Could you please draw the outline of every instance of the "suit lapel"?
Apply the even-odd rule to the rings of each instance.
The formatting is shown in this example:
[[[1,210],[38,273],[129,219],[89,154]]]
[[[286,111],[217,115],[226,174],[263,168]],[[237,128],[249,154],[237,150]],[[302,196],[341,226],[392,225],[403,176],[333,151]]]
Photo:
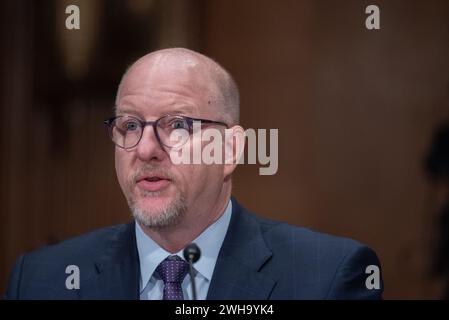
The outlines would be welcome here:
[[[81,285],[80,296],[83,299],[139,299],[139,280],[140,276],[139,261],[135,237],[135,223],[132,223],[121,226],[119,230],[113,234],[107,242],[104,252],[95,263],[95,273]]]
[[[219,254],[212,278],[207,298],[213,300],[240,300],[244,299],[261,300],[268,299],[276,283],[274,279],[260,272],[264,264],[269,260],[272,255],[271,251],[266,245],[262,236],[259,224],[256,218],[248,213],[232,198],[233,211],[231,221],[226,236]]]
[[[268,299],[276,283],[273,278],[260,272],[264,265],[272,257],[272,252],[266,245],[262,236],[258,220],[239,205],[233,198],[233,211],[229,227],[218,257],[207,296],[211,300],[242,300],[246,299],[263,300]],[[122,226],[108,239],[104,251],[95,263],[95,271],[86,278],[81,275],[81,285],[79,293],[81,299],[139,299],[139,287],[140,275],[139,260],[135,237],[135,226],[133,222]]]

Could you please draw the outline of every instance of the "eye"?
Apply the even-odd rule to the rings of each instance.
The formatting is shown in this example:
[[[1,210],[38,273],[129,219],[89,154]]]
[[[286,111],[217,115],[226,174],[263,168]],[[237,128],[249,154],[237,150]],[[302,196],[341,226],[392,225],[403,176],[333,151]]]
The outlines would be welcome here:
[[[121,129],[126,132],[130,132],[138,130],[140,127],[140,125],[138,121],[134,120],[125,120],[120,126]]]
[[[185,119],[181,119],[182,118],[178,119],[173,119],[169,124],[171,129],[175,130],[179,129],[183,129],[188,130],[189,128],[187,121]]]

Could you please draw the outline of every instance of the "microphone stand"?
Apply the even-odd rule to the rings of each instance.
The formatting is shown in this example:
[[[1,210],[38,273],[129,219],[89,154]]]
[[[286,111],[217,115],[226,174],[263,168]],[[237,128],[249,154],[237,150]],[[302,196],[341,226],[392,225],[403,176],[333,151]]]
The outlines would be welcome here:
[[[192,300],[197,300],[197,296],[196,285],[194,275],[193,265],[192,261],[189,261],[189,272],[191,280],[192,288]]]
[[[192,288],[192,300],[197,300],[197,295],[195,279],[194,274],[193,263],[197,262],[201,256],[201,252],[199,248],[195,243],[191,243],[185,248],[183,252],[184,258],[188,261],[189,265],[189,272],[191,280]]]

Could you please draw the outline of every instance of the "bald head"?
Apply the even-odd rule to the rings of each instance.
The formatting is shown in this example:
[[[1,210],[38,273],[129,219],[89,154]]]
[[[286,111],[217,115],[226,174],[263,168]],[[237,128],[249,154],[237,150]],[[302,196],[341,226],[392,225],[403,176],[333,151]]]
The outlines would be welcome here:
[[[171,48],[156,51],[148,54],[137,60],[126,72],[121,80],[117,94],[116,105],[118,105],[124,86],[133,86],[145,85],[145,80],[149,77],[157,77],[160,83],[166,81],[168,86],[175,79],[189,79],[188,84],[200,93],[204,98],[204,107],[211,108],[215,108],[215,112],[219,114],[220,120],[224,121],[231,126],[238,124],[239,120],[239,94],[237,86],[231,75],[221,66],[210,58],[191,50],[183,48]],[[147,89],[152,90],[149,86]]]

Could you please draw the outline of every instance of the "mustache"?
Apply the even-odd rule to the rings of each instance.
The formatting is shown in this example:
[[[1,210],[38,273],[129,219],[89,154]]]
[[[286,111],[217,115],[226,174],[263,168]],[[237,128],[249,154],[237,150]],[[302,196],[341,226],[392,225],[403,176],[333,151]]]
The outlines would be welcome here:
[[[133,184],[137,182],[138,178],[145,175],[152,176],[161,176],[166,178],[172,181],[176,181],[176,177],[168,170],[154,165],[148,164],[144,164],[132,173],[129,178],[129,182]]]

